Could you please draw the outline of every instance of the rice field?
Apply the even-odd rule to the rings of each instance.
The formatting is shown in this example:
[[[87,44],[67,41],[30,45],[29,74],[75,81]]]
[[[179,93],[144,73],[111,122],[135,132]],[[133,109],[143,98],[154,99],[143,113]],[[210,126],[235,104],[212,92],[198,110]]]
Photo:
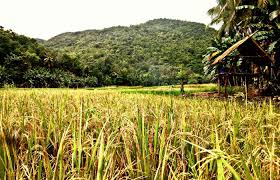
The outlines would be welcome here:
[[[123,93],[124,89],[112,88],[93,90],[80,89],[76,90],[66,89],[0,89],[0,179],[146,179],[219,179],[246,179],[250,180],[261,179],[280,179],[280,114],[279,107],[271,101],[264,101],[260,103],[235,101],[234,99],[228,100],[193,98],[183,98],[178,96],[145,94],[141,93]]]
[[[100,90],[115,91],[124,93],[141,94],[163,95],[167,95],[178,96],[181,94],[180,89],[180,85],[174,85],[170,86],[154,86],[150,87],[134,86],[123,86],[121,87],[113,86],[98,88],[93,89],[95,90]],[[202,92],[212,92],[217,91],[218,88],[216,84],[196,84],[192,85],[186,85],[184,86],[185,94],[199,93]]]

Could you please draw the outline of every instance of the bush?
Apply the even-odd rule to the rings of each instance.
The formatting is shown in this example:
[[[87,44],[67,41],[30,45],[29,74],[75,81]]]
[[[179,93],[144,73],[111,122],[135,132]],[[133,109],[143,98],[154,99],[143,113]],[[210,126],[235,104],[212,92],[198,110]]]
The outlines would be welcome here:
[[[69,85],[70,88],[78,88],[85,87],[86,83],[85,78],[80,77],[76,77],[74,75],[71,80],[71,83]]]
[[[33,69],[25,73],[24,78],[27,81],[25,85],[23,86],[39,88],[40,87],[49,87],[49,85],[52,81],[52,76],[50,72],[47,69],[43,68],[36,68],[38,69]]]
[[[46,87],[53,88],[64,87],[68,87],[71,83],[71,78],[70,80],[71,73],[66,72],[58,69],[56,69],[53,71],[52,72],[45,68],[37,68],[31,70],[26,73],[25,72],[24,78],[26,82],[24,85],[21,86],[26,87],[42,88]]]
[[[85,80],[85,87],[94,87],[98,86],[98,79],[96,77],[88,76],[90,77],[86,77]]]

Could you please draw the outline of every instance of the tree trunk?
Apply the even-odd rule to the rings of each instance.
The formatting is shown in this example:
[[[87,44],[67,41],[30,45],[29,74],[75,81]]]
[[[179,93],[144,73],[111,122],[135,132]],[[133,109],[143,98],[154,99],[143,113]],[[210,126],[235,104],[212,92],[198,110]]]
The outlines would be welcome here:
[[[184,90],[184,81],[182,79],[181,82],[180,92],[182,93],[186,92]]]

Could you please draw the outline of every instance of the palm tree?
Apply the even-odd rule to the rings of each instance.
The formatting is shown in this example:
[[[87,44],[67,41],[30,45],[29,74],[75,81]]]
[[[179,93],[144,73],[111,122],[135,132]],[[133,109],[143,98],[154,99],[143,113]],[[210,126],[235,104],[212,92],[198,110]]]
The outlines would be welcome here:
[[[238,16],[236,16],[237,10],[236,12],[236,7],[240,6],[241,0],[218,0],[218,5],[208,10],[208,16],[209,14],[212,18],[210,25],[219,24],[221,24],[221,27],[219,31],[219,36],[229,35],[232,31],[234,28],[234,27],[238,22]]]
[[[277,19],[277,23],[279,23],[280,11],[279,0],[253,0],[255,1],[249,0],[218,0],[216,6],[208,10],[208,13],[212,18],[210,25],[221,24],[221,27],[219,31],[219,37],[231,35],[238,33],[243,33],[245,36],[261,28],[270,24]]]

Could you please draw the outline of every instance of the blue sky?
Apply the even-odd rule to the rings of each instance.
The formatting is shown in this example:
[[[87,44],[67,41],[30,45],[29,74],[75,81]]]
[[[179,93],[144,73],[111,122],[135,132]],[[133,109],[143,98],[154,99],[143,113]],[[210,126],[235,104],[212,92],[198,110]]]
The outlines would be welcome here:
[[[216,0],[1,0],[0,21],[0,25],[5,27],[7,29],[11,29],[17,33],[26,35],[30,37],[47,39],[64,32],[70,32],[91,29],[99,29],[119,25],[127,26],[142,23],[157,18],[167,18],[176,19],[199,22],[206,24],[210,23],[210,17],[206,14],[208,9],[216,5]]]

